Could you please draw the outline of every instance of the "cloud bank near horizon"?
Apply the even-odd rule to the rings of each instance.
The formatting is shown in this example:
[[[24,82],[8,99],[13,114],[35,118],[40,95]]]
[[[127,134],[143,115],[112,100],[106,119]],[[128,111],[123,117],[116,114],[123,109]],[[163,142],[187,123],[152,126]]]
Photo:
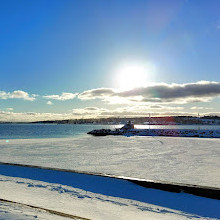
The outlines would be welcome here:
[[[93,107],[79,108],[74,109],[69,113],[54,113],[46,112],[42,113],[36,112],[22,112],[4,111],[0,111],[0,121],[5,122],[9,121],[12,122],[27,122],[38,121],[59,120],[74,119],[97,118],[120,117],[149,117],[149,113],[151,113],[151,116],[197,116],[197,112],[190,112],[182,107],[168,106],[170,107],[158,106],[152,106],[146,107],[135,106],[131,107],[122,107],[112,110],[104,108]],[[200,116],[205,115],[215,115],[220,116],[220,112],[210,112],[202,113],[201,112]]]

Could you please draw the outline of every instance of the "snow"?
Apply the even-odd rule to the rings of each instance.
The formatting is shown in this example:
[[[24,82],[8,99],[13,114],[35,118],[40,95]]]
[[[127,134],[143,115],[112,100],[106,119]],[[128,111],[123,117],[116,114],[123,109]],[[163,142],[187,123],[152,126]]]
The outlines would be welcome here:
[[[172,182],[220,187],[220,139],[201,138],[134,136],[130,137],[118,136],[95,137],[85,136],[74,138],[40,139],[26,139],[0,140],[0,162],[16,163],[83,171],[88,171],[102,173],[107,173],[115,175]],[[3,199],[34,206],[91,219],[162,219],[166,220],[181,219],[220,219],[220,205],[219,200],[205,198],[183,193],[174,193],[153,189],[148,189],[124,180],[81,174],[34,168],[12,166],[0,164],[0,199]],[[45,211],[28,207],[20,204],[16,204],[0,201],[0,220],[55,219],[66,219],[61,216],[52,214]]]
[[[26,207],[18,204],[14,204],[5,202],[0,202],[0,219],[3,220],[34,220],[38,219],[45,220],[66,220],[66,218],[59,216],[55,216],[45,211],[33,209],[33,208]]]
[[[178,219],[182,220],[189,219],[213,219],[220,218],[220,204],[218,200],[209,199],[186,194],[182,193],[178,194],[151,189],[147,189],[123,180],[112,179],[81,174],[68,173],[69,177],[65,177],[65,172],[50,171],[41,169],[25,168],[21,172],[19,167],[13,167],[21,176],[26,173],[34,173],[35,177],[25,178],[15,177],[0,175],[0,186],[1,190],[0,197],[3,199],[30,205],[37,207],[41,207],[60,212],[91,219],[150,219],[154,220],[161,219],[167,220]],[[26,207],[16,207],[15,211],[12,205],[5,207],[5,204],[0,203],[0,215],[11,214],[11,220],[20,218],[14,217],[15,212],[21,215],[35,216],[35,218],[44,219],[50,219],[51,215],[45,212],[46,217],[41,217],[42,213],[38,210],[32,211]],[[155,201],[165,205],[154,205]],[[43,176],[48,181],[41,181]],[[171,209],[170,206],[175,206],[177,209]],[[60,216],[55,216],[54,219],[60,219]],[[47,172],[47,175],[42,175],[42,172]],[[100,192],[94,192],[94,189],[98,190]],[[29,219],[25,217],[20,219]]]
[[[136,136],[132,137],[116,136],[97,137],[85,136],[86,137],[74,138],[44,139],[21,139],[5,141],[0,139],[0,162],[6,162],[35,165],[58,168],[62,168],[81,171],[87,171],[112,174],[116,175],[172,182],[211,186],[214,187],[220,187],[220,139],[202,138],[166,137],[152,137],[148,136],[142,137]]]

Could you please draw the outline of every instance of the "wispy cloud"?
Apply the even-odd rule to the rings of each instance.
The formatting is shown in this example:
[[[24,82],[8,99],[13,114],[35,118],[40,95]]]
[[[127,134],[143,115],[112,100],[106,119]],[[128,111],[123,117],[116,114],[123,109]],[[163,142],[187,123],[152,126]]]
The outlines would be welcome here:
[[[50,100],[49,102],[48,100],[47,105],[53,105],[53,104]]]
[[[209,110],[214,108],[206,107],[202,107],[194,106],[190,108],[193,110]]]
[[[0,121],[8,122],[6,121],[15,122],[29,122],[36,121],[53,120],[61,120],[74,118],[72,114],[47,113],[29,112],[18,112],[4,111],[0,111]]]
[[[100,99],[103,101],[113,102],[114,100],[118,100],[117,103],[123,102],[124,99],[131,102],[154,103],[179,103],[181,104],[193,102],[207,102],[211,100],[216,97],[220,97],[220,82],[200,81],[199,82],[184,84],[167,84],[163,83],[151,85],[146,87],[142,87],[120,92],[110,88],[101,88],[84,91],[83,93],[79,94],[78,98],[82,100],[96,99]]]
[[[218,20],[217,27],[219,30],[220,28],[220,20]]]
[[[10,92],[0,91],[0,99],[22,99],[30,101],[34,101],[36,96],[38,95],[34,94],[28,94],[28,93],[21,90],[16,90],[12,92]]]
[[[79,93],[66,93],[64,92],[60,95],[49,95],[43,96],[43,98],[57,100],[62,101],[74,99],[78,94]]]
[[[181,110],[185,109],[183,107],[175,106],[158,106],[160,105],[154,106],[140,106],[136,105],[138,106],[131,106],[116,108],[112,109],[102,108],[93,107],[81,108],[73,109],[73,113],[74,115],[79,117],[80,116],[88,118],[105,117],[119,117],[128,116],[132,117],[139,116],[144,116],[148,115],[149,111],[151,113],[152,111],[158,114],[162,114],[164,112],[168,111],[177,114],[177,112],[182,114]]]
[[[81,116],[89,118],[92,117],[97,117],[101,115],[102,115],[103,112],[109,112],[109,110],[105,108],[91,107],[88,107],[84,108],[76,108],[72,110],[72,114],[76,116]]]

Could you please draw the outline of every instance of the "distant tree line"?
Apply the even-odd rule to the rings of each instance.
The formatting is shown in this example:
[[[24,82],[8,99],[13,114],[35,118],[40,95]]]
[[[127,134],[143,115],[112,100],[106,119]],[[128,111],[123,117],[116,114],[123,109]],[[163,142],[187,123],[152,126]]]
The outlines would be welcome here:
[[[205,124],[211,125],[213,124],[220,125],[220,117],[218,116],[212,115],[214,116],[204,116],[200,117],[188,116],[177,116],[157,117],[120,117],[98,118],[80,119],[76,119],[56,120],[41,121],[31,122],[32,123],[44,123],[63,124],[125,124],[129,119],[132,123],[137,124],[156,124],[160,125],[175,124]]]

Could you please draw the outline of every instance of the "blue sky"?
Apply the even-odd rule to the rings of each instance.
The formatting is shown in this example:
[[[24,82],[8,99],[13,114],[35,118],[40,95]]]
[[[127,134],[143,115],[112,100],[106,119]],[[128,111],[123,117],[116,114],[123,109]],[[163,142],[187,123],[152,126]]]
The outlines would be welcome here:
[[[23,0],[1,0],[0,5],[0,116],[0,120],[22,120],[27,117],[31,120],[50,118],[102,117],[106,116],[143,115],[150,113],[161,114],[194,114],[199,111],[203,114],[214,113],[219,114],[220,110],[219,100],[220,90],[220,64],[219,60],[220,54],[220,2],[216,0],[187,0],[139,0],[135,1],[131,0],[37,0],[33,1]],[[126,96],[121,92],[125,90],[130,91]],[[138,93],[136,87],[145,88]]]

